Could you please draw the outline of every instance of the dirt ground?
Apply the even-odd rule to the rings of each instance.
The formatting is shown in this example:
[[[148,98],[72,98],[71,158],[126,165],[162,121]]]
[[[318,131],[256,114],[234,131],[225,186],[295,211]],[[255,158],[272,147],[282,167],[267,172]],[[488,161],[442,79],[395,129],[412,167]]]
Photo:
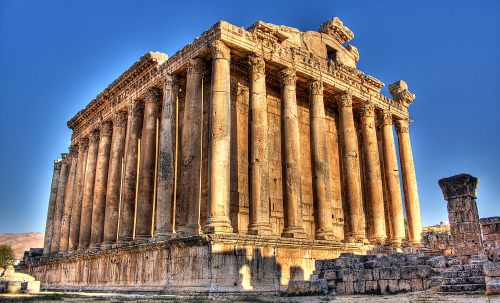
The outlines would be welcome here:
[[[266,295],[236,296],[204,297],[188,297],[168,295],[138,294],[94,293],[79,293],[43,292],[39,294],[27,295],[0,295],[0,302],[60,302],[64,303],[69,302],[135,302],[140,303],[173,302],[200,303],[225,302],[243,303],[252,302],[271,302],[288,303],[323,302],[344,303],[351,302],[374,303],[427,303],[438,302],[461,303],[491,303],[496,302],[500,303],[500,296],[468,295],[442,295],[431,292],[421,292],[404,294],[380,296],[370,295],[328,296],[296,297],[283,297]]]

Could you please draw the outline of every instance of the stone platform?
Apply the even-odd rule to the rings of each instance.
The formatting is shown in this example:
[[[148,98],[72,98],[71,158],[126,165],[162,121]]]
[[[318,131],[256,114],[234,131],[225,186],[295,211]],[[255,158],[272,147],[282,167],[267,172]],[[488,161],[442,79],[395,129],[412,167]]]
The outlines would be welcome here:
[[[286,290],[289,280],[301,280],[308,279],[315,269],[315,260],[332,259],[338,257],[341,252],[352,252],[365,255],[374,246],[359,244],[351,244],[328,241],[292,239],[230,234],[193,236],[146,243],[134,243],[129,245],[96,252],[70,253],[40,259],[27,264],[25,270],[41,281],[42,289],[61,290],[112,291],[146,291],[183,294],[262,292],[276,292]]]

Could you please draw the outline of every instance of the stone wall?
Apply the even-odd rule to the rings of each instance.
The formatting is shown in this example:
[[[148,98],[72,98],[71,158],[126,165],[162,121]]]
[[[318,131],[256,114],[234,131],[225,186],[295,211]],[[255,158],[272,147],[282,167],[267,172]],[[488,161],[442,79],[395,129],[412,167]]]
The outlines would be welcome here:
[[[482,229],[483,239],[485,248],[489,248],[493,246],[500,248],[500,217],[490,217],[486,218],[481,218],[480,221]]]
[[[422,243],[424,247],[429,248],[435,251],[439,254],[446,256],[450,256],[454,254],[454,249],[452,240],[449,232],[442,232],[438,233],[424,233],[422,236]]]

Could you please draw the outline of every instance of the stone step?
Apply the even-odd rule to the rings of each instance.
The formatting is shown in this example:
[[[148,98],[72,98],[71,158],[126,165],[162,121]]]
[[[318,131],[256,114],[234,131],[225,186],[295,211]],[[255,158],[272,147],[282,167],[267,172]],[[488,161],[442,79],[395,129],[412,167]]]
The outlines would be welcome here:
[[[484,276],[471,276],[467,277],[463,277],[449,278],[445,278],[442,280],[442,284],[445,285],[450,285],[469,284],[485,284],[485,280]]]
[[[454,285],[441,285],[440,290],[443,292],[466,292],[468,293],[474,291],[484,291],[486,287],[485,284],[458,284]]]

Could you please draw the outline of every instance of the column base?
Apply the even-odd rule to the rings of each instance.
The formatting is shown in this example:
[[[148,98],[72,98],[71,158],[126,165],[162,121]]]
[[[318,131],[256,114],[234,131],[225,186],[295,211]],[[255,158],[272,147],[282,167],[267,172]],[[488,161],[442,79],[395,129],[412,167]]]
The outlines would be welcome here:
[[[219,233],[232,233],[233,229],[228,218],[224,217],[212,217],[207,220],[207,223],[204,228],[204,232],[208,234]]]
[[[101,245],[98,243],[93,244],[89,245],[88,250],[93,251],[97,251],[101,250]]]
[[[422,242],[421,241],[417,241],[413,240],[412,242],[410,239],[410,244],[413,248],[414,247],[418,248],[423,246]]]
[[[302,239],[307,238],[307,235],[302,227],[289,227],[285,228],[281,235],[281,237],[286,238],[293,238]]]
[[[369,242],[374,245],[384,245],[388,242],[387,241],[386,237],[380,236],[374,236],[369,239]]]
[[[392,238],[391,241],[391,245],[394,247],[398,248],[402,247],[402,239],[396,238]]]
[[[100,247],[101,247],[101,250],[108,250],[112,248],[114,246],[112,245],[117,243],[109,242],[103,242]]]
[[[355,243],[370,244],[370,241],[363,235],[349,235],[348,237],[347,235],[345,242],[350,243]]]
[[[335,236],[333,235],[333,231],[317,230],[316,229],[315,235],[315,239],[317,240],[321,240],[332,241],[336,240]]]
[[[167,240],[171,238],[172,238],[173,234],[174,233],[168,232],[164,233],[155,233],[153,237],[154,240],[157,241],[162,241]]]
[[[201,228],[202,227],[198,224],[185,224],[187,225],[179,226],[177,232],[181,237],[184,236],[198,235],[202,233]]]
[[[271,235],[272,233],[271,225],[267,223],[257,223],[253,224],[250,224],[249,228],[248,229],[248,234],[253,235]]]

